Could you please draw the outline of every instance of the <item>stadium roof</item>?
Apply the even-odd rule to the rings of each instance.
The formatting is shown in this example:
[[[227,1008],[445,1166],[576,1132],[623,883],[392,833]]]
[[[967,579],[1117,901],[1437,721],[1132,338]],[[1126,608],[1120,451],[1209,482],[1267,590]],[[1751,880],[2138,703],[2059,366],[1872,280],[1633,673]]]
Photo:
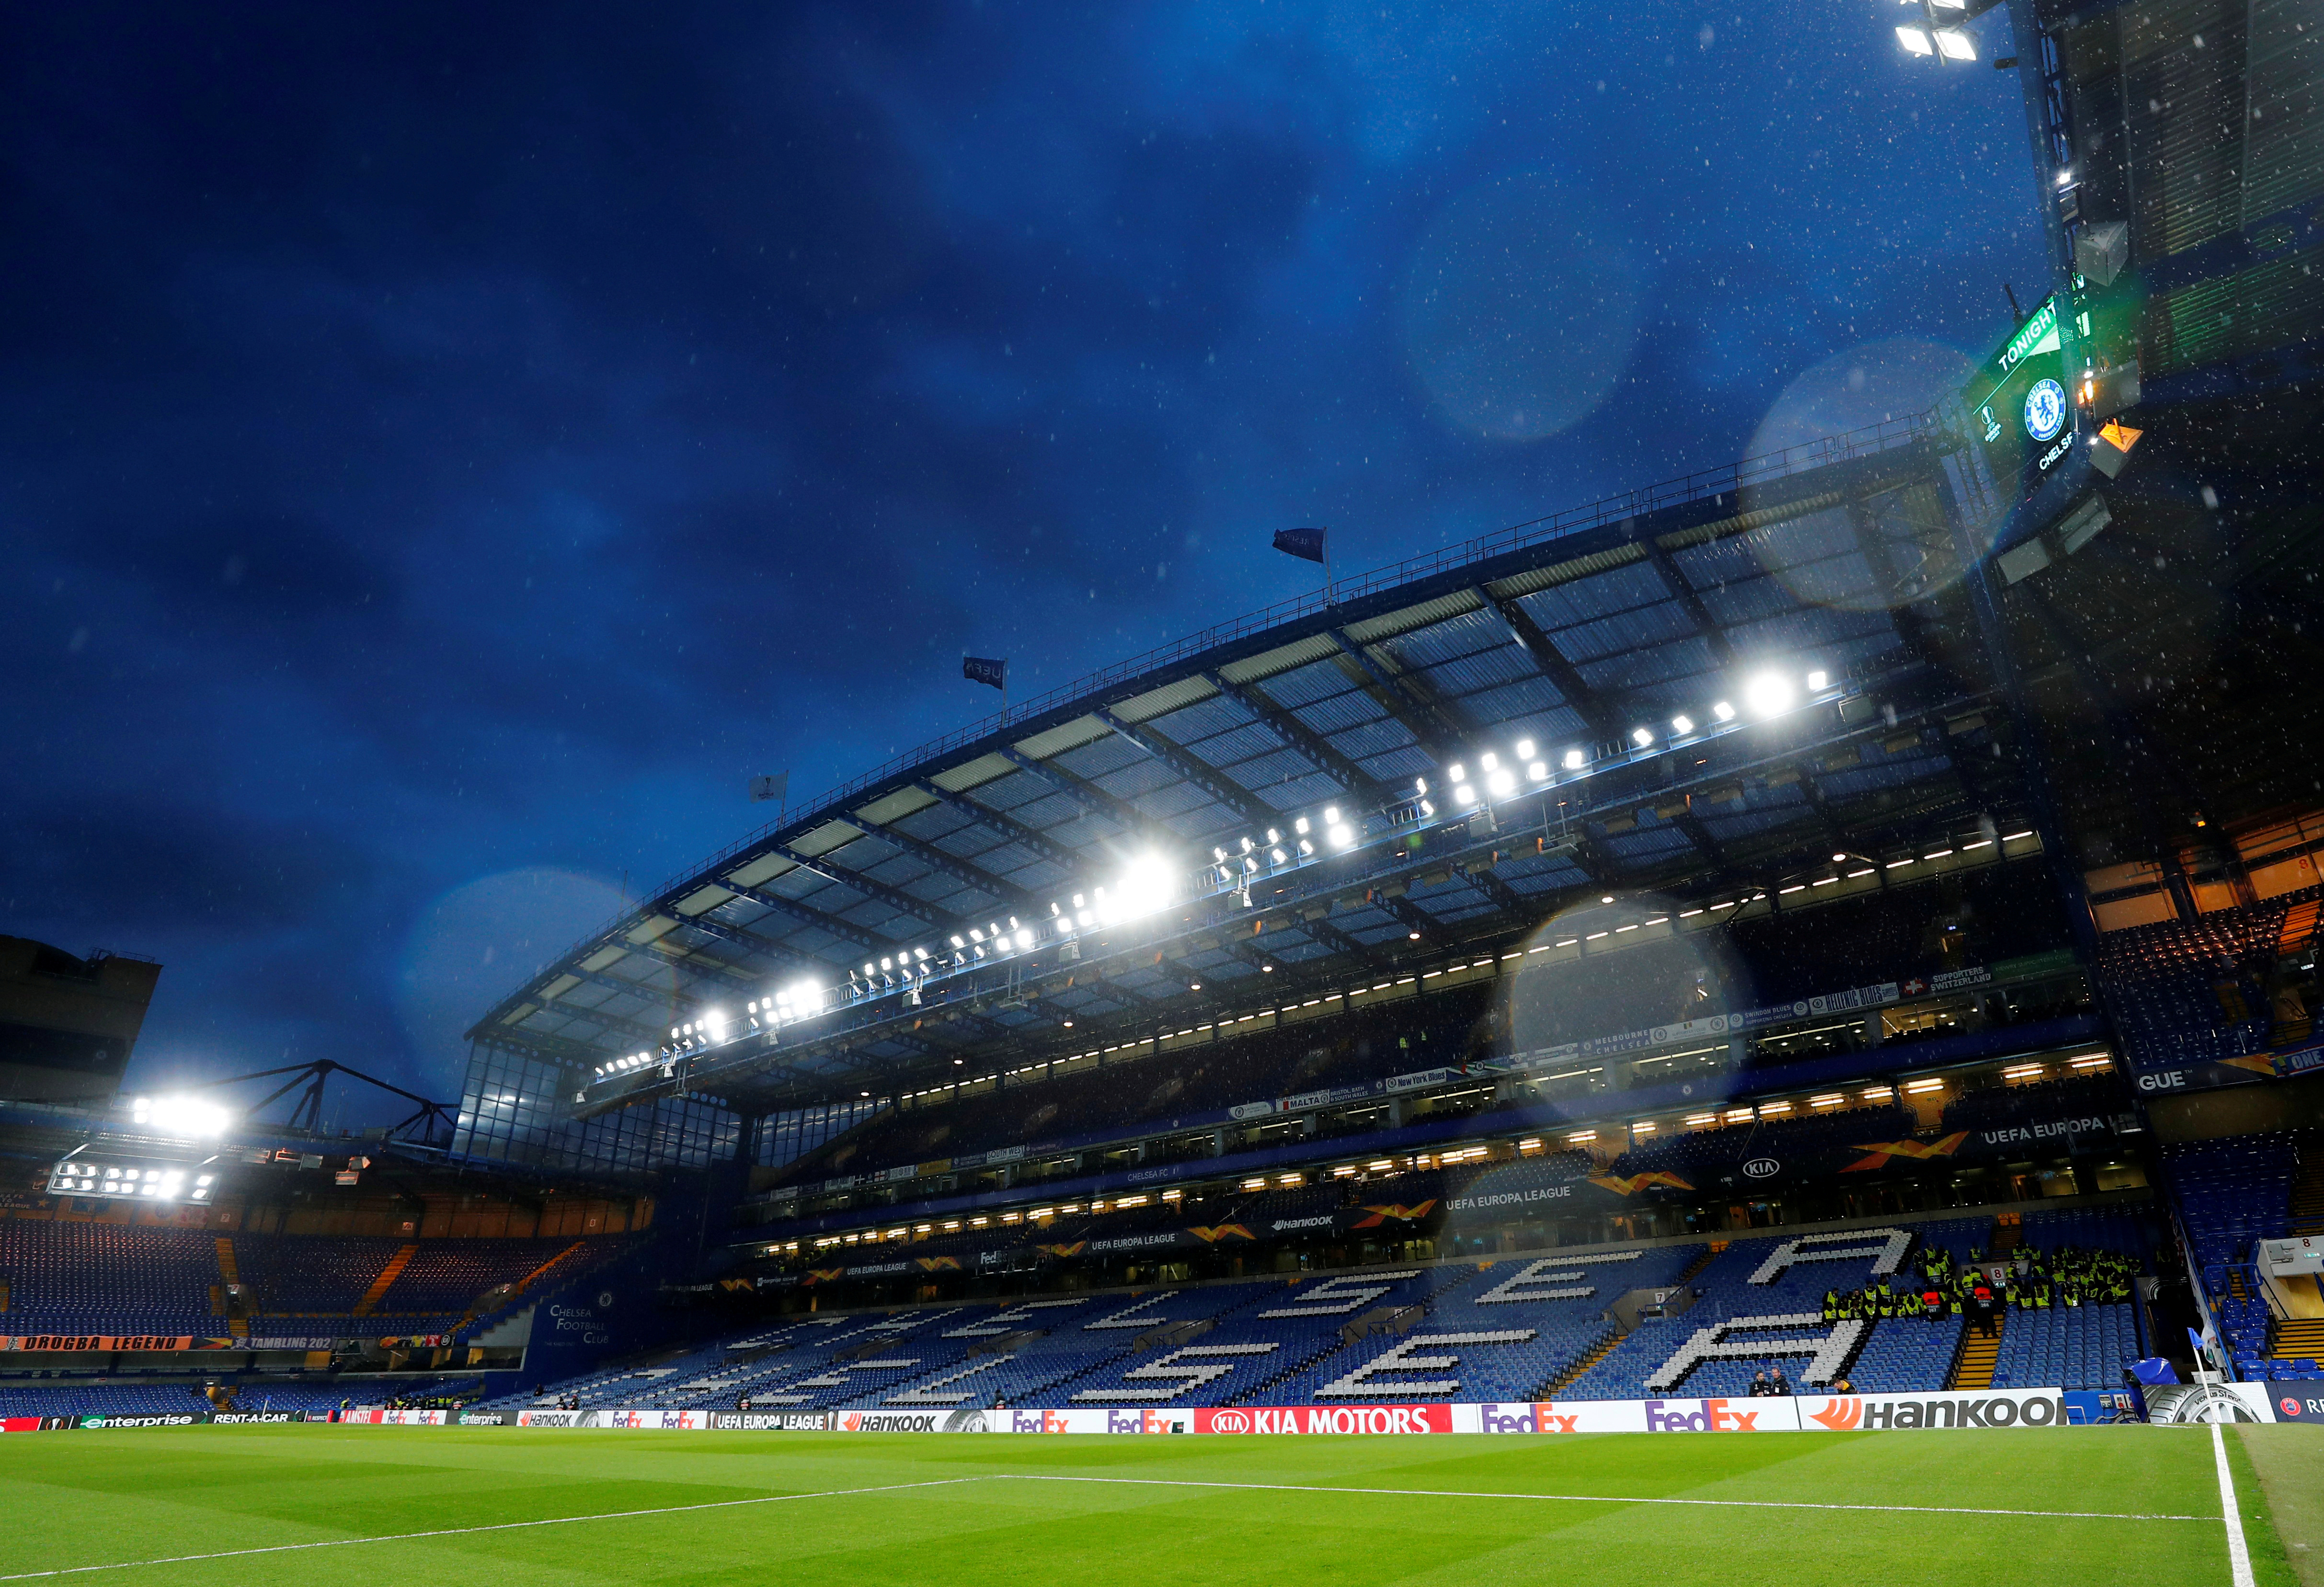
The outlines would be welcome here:
[[[757,1111],[899,1091],[1197,1023],[1216,1010],[1375,977],[1531,929],[1570,898],[1778,885],[1841,850],[1872,855],[2015,814],[2013,776],[1981,714],[1986,680],[1958,588],[1954,502],[1974,486],[1934,421],[1914,417],[1598,503],[1392,566],[1137,657],[890,761],[707,861],[543,970],[472,1029],[471,1039],[526,1049],[567,1066],[584,1114],[685,1090]]]

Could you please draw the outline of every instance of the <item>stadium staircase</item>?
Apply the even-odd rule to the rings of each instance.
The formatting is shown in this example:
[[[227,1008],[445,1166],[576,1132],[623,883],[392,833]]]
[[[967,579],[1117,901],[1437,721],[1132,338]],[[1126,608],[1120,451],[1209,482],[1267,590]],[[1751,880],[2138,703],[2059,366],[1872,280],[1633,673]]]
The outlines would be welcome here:
[[[1622,1342],[1628,1334],[1617,1331],[1593,1345],[1569,1366],[1543,1386],[1540,1394],[1544,1400],[1554,1399],[1580,1379]],[[1729,1248],[1729,1241],[1712,1241],[1700,1251],[1672,1281],[1678,1285],[1686,1285],[1703,1272],[1718,1256]]]
[[[1716,1257],[1727,1250],[1730,1242],[1722,1241],[1711,1242],[1677,1277],[1674,1283],[1683,1285],[1700,1276]]]
[[[2311,889],[2310,894],[2292,903],[2285,915],[2277,943],[2278,956],[2288,956],[2312,946],[2324,935],[2324,895],[2314,894]]]
[[[220,1236],[214,1241],[222,1284],[213,1288],[213,1312],[226,1316],[228,1337],[244,1340],[250,1335],[246,1303],[238,1292],[241,1282],[231,1238]]]
[[[2272,1318],[2269,1330],[2269,1355],[2273,1360],[2324,1361],[2324,1318]]]
[[[2000,1335],[2007,1327],[2006,1312],[1997,1315],[1996,1335],[1988,1337],[1972,1326],[1965,1328],[1947,1384],[1948,1389],[1989,1389],[2000,1348]]]
[[[589,1242],[577,1239],[552,1257],[511,1284],[488,1291],[473,1301],[450,1332],[458,1336],[484,1315],[504,1309],[545,1276],[585,1250]]]
[[[1572,1365],[1544,1386],[1541,1391],[1541,1399],[1553,1400],[1597,1364],[1618,1344],[1625,1336],[1618,1333],[1608,1337],[1590,1350]]]
[[[420,1247],[415,1243],[401,1245],[390,1258],[353,1309],[352,1315],[358,1317],[370,1315],[374,1310],[405,1268],[419,1252]]]

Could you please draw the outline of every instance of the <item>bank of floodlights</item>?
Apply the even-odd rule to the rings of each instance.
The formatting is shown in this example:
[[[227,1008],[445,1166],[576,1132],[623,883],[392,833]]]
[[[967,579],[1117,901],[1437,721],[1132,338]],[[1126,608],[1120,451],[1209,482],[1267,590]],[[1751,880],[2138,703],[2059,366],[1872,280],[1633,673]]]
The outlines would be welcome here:
[[[1903,4],[1918,14],[1915,21],[1895,27],[1900,46],[1909,54],[1938,60],[1973,63],[1979,58],[1975,42],[1966,25],[1997,5],[1999,0],[1903,0]]]

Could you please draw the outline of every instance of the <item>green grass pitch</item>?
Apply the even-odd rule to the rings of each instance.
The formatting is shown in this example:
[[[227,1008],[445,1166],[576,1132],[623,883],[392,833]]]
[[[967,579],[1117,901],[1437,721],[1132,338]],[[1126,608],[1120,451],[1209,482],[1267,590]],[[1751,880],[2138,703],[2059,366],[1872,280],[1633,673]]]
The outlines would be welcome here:
[[[0,1439],[0,1581],[166,1583],[623,1583],[1068,1584],[1641,1582],[1659,1586],[1834,1583],[2228,1584],[2231,1578],[2209,1429],[2141,1427],[1997,1432],[1351,1438],[587,1432],[301,1426],[22,1435]],[[2257,1582],[2294,1583],[2306,1555],[2287,1552],[2267,1514],[2285,1479],[2264,1490],[2238,1429],[2227,1437]],[[2288,1426],[2259,1433],[2302,1435],[2274,1465],[2317,1486],[2324,1441]]]

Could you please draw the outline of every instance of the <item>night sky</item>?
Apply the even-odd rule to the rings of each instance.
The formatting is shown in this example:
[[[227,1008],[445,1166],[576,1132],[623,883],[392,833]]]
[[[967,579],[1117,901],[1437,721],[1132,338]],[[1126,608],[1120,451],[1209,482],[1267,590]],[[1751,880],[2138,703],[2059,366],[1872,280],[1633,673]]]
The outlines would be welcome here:
[[[0,931],[165,962],[131,1080],[146,1086],[327,1056],[453,1097],[473,1018],[621,906],[765,820],[746,780],[787,768],[803,798],[994,707],[958,658],[1006,654],[1023,694],[1312,586],[1317,569],[1267,549],[1277,527],[1329,524],[1338,568],[1352,572],[1626,487],[1921,406],[1949,367],[1987,352],[2042,275],[2034,183],[2016,74],[1903,58],[1881,0],[1737,11],[1706,4],[1180,4],[1161,5],[396,6],[13,7],[0,28]],[[1978,24],[1987,57],[2008,52],[2000,13]]]

